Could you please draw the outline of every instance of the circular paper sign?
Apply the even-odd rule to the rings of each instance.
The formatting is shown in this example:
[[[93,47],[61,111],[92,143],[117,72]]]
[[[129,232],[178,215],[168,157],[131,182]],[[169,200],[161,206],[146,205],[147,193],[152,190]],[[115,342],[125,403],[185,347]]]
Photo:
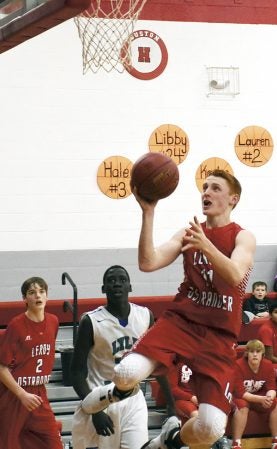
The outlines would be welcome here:
[[[155,129],[151,135],[149,139],[149,150],[152,152],[159,152],[163,153],[171,158],[178,165],[183,162],[186,158],[188,154],[189,148],[189,140],[187,134],[179,127],[175,125],[171,124],[164,124]]]
[[[130,160],[124,157],[120,156],[111,156],[103,161],[100,165],[98,169],[97,176],[97,181],[99,189],[107,196],[113,199],[123,199],[127,197],[131,194],[130,185],[130,179],[131,171],[133,164]]]
[[[265,129],[261,127],[257,126],[251,126],[243,128],[236,137],[235,142],[235,149],[237,156],[241,162],[250,167],[258,167],[266,164],[271,157],[273,150],[273,141],[271,136],[269,132]]]
[[[206,178],[210,173],[212,171],[216,169],[220,169],[225,171],[233,175],[233,170],[228,162],[223,159],[217,157],[213,157],[208,159],[207,159],[201,163],[196,172],[195,181],[196,179],[196,184],[200,192],[202,192],[203,183]]]

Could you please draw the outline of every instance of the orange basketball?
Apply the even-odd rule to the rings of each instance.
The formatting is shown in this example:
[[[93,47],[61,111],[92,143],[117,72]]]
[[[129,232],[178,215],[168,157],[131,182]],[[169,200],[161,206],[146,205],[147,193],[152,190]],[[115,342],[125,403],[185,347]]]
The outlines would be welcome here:
[[[149,201],[155,201],[169,196],[177,187],[179,180],[179,171],[175,162],[169,157],[162,153],[150,152],[145,154],[136,161],[132,167],[130,184],[132,190],[135,186],[139,195],[143,198]]]

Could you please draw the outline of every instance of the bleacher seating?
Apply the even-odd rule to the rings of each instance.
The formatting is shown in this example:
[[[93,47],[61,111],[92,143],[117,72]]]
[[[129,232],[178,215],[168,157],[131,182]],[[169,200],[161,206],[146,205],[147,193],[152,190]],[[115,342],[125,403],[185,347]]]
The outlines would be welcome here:
[[[55,363],[50,382],[47,387],[49,399],[57,420],[62,424],[62,437],[66,448],[71,438],[71,428],[72,416],[79,400],[72,386],[70,385],[64,385],[60,349],[63,347],[73,347],[73,324],[72,312],[64,307],[65,300],[55,300],[50,299],[47,304],[47,312],[57,314],[60,324],[56,345],[56,356]],[[158,434],[162,423],[166,415],[164,403],[160,402],[157,396],[157,385],[155,379],[149,379],[142,384],[147,402],[149,411],[149,434],[151,438]],[[269,431],[268,424],[256,414],[251,412],[249,418],[245,434],[246,439],[251,437],[251,444],[247,443],[247,449],[261,449],[269,446]],[[155,318],[158,318],[174,298],[174,296],[148,296],[146,297],[129,297],[132,302],[149,307],[153,312]],[[12,317],[24,311],[25,307],[24,300],[14,301],[0,302],[0,340],[6,326]],[[243,325],[239,339],[239,344],[237,350],[239,356],[243,355],[244,343],[250,339],[256,338],[257,332],[257,326],[267,319],[260,319],[253,321],[247,325]],[[78,300],[78,321],[82,314],[97,307],[106,303],[106,298],[87,298]],[[273,299],[277,299],[277,292],[271,292],[267,295]],[[253,444],[253,437],[259,437],[259,441],[258,445]],[[228,424],[227,431],[227,435],[231,437],[230,424]],[[74,300],[67,300],[72,305]]]

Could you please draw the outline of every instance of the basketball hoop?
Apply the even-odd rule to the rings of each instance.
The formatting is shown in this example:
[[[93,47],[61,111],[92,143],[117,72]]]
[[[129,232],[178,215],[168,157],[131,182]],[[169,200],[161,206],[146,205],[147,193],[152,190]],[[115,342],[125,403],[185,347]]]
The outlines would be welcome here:
[[[92,0],[90,8],[84,11],[79,15],[74,18],[82,45],[83,71],[84,75],[89,70],[95,73],[101,68],[108,72],[114,69],[121,73],[125,70],[125,67],[131,67],[131,45],[128,44],[128,37],[133,33],[135,24],[143,7],[147,0]]]

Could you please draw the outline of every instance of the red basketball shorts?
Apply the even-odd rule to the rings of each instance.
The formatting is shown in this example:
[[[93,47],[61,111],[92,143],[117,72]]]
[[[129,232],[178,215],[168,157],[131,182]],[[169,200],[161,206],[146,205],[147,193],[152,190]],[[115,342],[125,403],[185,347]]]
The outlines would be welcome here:
[[[63,447],[57,423],[47,398],[46,391],[44,386],[29,387],[28,392],[41,396],[44,402],[37,408],[30,413],[15,396],[15,395],[5,388],[0,388],[0,448],[11,449],[62,449]]]
[[[182,361],[187,364],[194,374],[192,374],[195,384],[195,393],[198,399],[199,404],[204,403],[212,404],[228,414],[230,410],[231,394],[233,382],[233,368],[236,355],[234,348],[235,344],[233,337],[220,331],[177,317],[173,316],[169,318],[161,317],[148,331],[143,337],[136,342],[132,351],[140,353],[161,363],[158,370],[152,374],[157,375],[165,374],[172,365]]]

